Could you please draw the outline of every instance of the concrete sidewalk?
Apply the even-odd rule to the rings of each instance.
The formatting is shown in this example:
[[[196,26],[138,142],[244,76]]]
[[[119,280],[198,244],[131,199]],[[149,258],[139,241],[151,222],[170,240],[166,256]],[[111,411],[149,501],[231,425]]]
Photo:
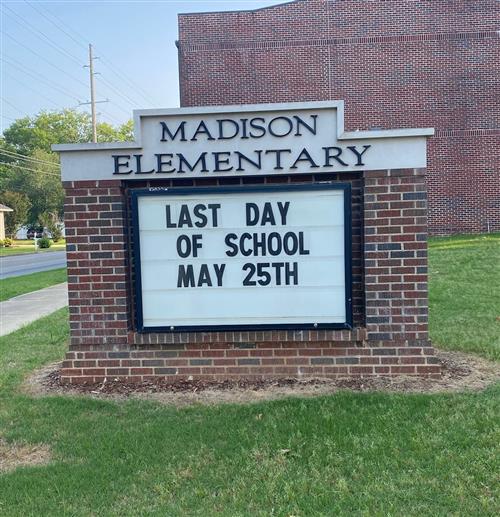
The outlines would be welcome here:
[[[68,304],[67,283],[62,283],[50,287],[15,297],[0,303],[0,337],[21,328],[21,327],[53,312],[67,305]]]

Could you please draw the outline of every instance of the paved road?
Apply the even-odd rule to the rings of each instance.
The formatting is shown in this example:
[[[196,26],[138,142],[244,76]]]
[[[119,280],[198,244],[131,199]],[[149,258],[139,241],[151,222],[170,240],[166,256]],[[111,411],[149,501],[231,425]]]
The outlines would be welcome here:
[[[10,333],[33,321],[50,314],[68,304],[67,283],[62,283],[57,285],[15,297],[0,303],[0,336]]]
[[[66,251],[55,251],[53,252],[44,252],[12,256],[0,257],[0,279],[28,274],[36,272],[45,271],[60,268],[66,266]]]

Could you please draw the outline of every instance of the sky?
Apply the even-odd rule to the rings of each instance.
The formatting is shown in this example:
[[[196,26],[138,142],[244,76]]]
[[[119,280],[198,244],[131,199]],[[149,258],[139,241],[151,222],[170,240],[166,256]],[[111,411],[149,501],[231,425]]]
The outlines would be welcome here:
[[[90,100],[88,62],[88,43],[93,45],[95,58],[94,63],[96,94],[97,103],[98,120],[118,125],[132,118],[132,109],[155,108],[173,108],[179,106],[178,71],[178,60],[175,42],[178,38],[177,13],[253,9],[282,3],[288,0],[245,0],[175,1],[171,0],[153,1],[86,1],[0,0],[0,130],[7,128],[15,119],[28,115],[34,115],[42,110],[57,110],[68,108],[90,111],[90,106],[83,104]]]

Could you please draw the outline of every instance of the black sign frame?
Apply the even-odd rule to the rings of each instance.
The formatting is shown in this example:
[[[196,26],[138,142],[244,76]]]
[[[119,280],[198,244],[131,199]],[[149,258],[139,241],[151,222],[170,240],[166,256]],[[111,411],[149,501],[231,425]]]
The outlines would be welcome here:
[[[185,187],[134,189],[130,191],[132,212],[131,210],[134,280],[133,294],[135,301],[135,330],[140,333],[203,332],[220,331],[235,331],[296,330],[353,329],[352,290],[352,200],[350,183],[326,182],[319,183],[270,185],[199,187]],[[144,326],[143,315],[141,269],[139,222],[138,206],[139,198],[145,196],[187,195],[198,194],[219,194],[249,192],[267,192],[314,191],[327,189],[342,190],[344,195],[344,263],[345,285],[345,305],[346,321],[341,323],[313,323],[262,324],[210,325],[164,326],[149,327]]]

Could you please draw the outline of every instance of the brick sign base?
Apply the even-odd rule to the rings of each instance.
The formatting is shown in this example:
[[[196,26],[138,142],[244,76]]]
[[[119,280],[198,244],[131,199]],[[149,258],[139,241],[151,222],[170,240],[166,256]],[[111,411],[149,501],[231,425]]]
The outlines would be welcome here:
[[[67,246],[71,341],[61,374],[64,383],[102,382],[106,379],[121,378],[137,382],[161,377],[169,380],[188,379],[266,378],[281,377],[335,377],[381,375],[409,375],[440,376],[440,371],[428,335],[427,254],[427,207],[425,169],[404,169],[310,175],[181,180],[130,181],[110,180],[63,182],[66,193],[65,217]],[[352,245],[353,310],[354,326],[353,330],[160,333],[138,333],[134,331],[134,262],[130,218],[130,197],[133,189],[166,186],[172,188],[190,186],[292,183],[310,183],[316,181],[350,182],[352,187],[353,240]]]

